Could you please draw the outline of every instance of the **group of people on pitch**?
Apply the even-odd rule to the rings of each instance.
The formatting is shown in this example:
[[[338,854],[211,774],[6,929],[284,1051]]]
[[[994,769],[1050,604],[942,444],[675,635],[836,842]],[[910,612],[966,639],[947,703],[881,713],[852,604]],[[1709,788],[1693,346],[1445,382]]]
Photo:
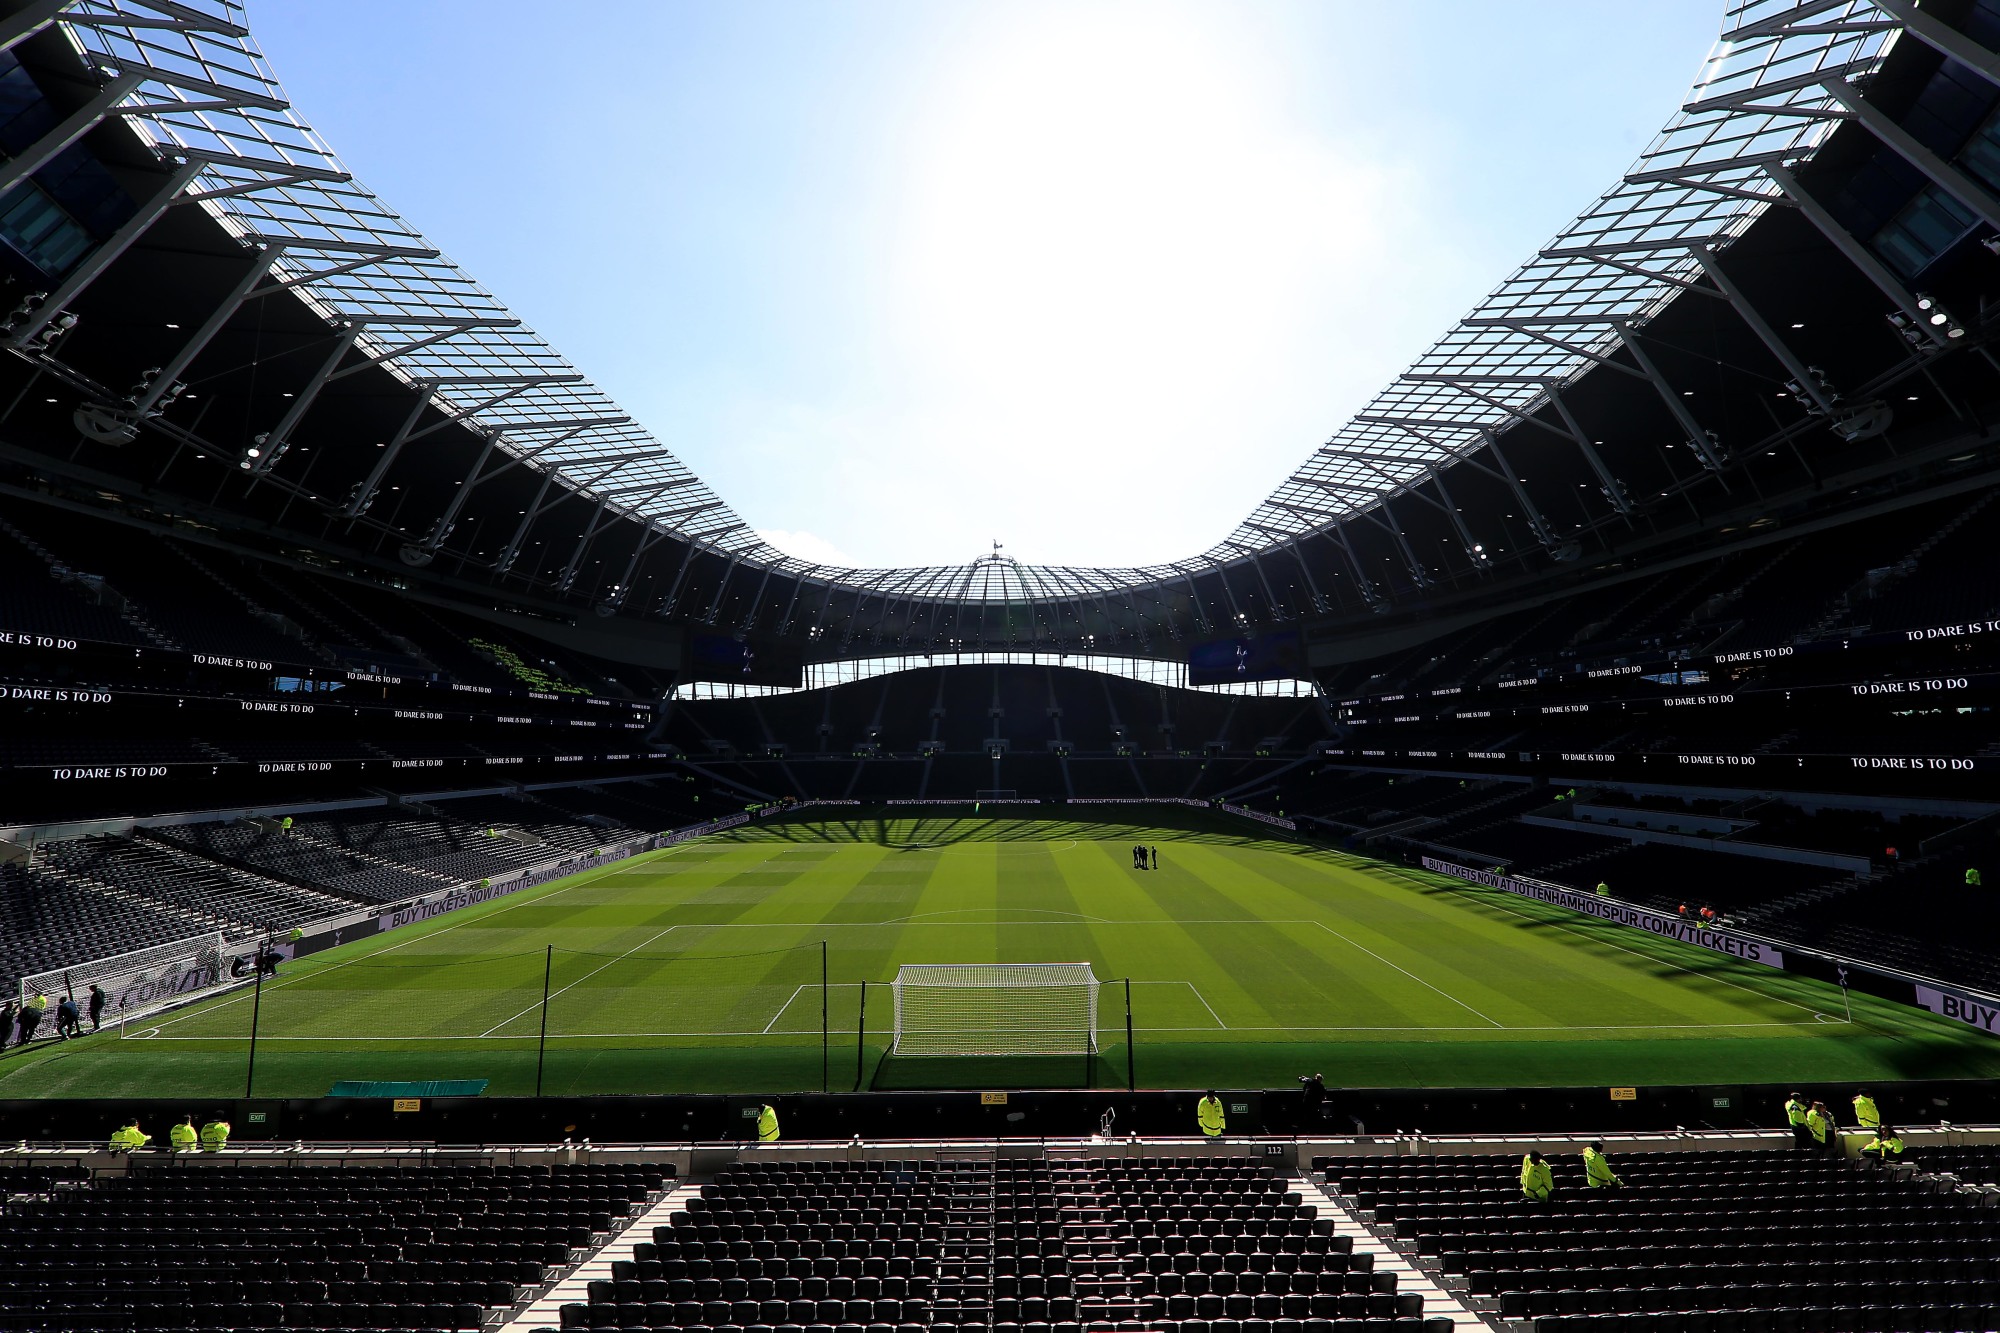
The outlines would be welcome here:
[[[34,1039],[51,1007],[47,994],[38,993],[19,1002],[18,1008],[11,998],[0,1004],[0,1049],[12,1042],[25,1047]],[[55,1035],[63,1040],[83,1036],[81,1024],[83,1012],[74,996],[66,993],[55,1005]],[[107,996],[94,982],[89,988],[86,1004],[93,1031],[100,1029]]]
[[[1157,847],[1150,847],[1134,844],[1131,848],[1135,870],[1159,869],[1159,861]],[[1147,861],[1150,853],[1150,867]]]
[[[1824,1102],[1816,1100],[1808,1102],[1800,1092],[1792,1092],[1784,1108],[1797,1148],[1844,1156],[1845,1144],[1837,1121]],[[1884,1123],[1878,1107],[1867,1089],[1857,1091],[1851,1100],[1856,1127],[1872,1136],[1859,1150],[1861,1155],[1881,1160],[1894,1160],[1902,1155],[1906,1145],[1895,1128]]]

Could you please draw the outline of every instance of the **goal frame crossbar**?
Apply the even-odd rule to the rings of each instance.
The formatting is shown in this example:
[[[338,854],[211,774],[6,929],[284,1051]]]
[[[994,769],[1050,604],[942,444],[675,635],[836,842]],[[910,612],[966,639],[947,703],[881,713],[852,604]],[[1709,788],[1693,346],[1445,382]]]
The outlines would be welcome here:
[[[1098,1053],[1098,996],[1101,983],[1087,962],[1047,963],[902,964],[891,986],[895,1010],[889,1056],[908,1057],[1005,1056],[1091,1056]]]

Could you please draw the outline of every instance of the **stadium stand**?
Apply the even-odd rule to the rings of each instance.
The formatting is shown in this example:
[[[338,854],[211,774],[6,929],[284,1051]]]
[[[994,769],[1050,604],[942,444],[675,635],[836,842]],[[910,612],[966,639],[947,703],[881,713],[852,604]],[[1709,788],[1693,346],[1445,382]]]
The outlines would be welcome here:
[[[39,869],[16,863],[0,864],[0,984],[12,989],[22,976],[186,938],[216,928],[211,916],[125,893],[61,870]]]
[[[1120,1159],[747,1162],[722,1172],[606,1280],[591,1283],[588,1302],[563,1307],[560,1327],[678,1328],[979,1327],[1018,1333],[1124,1327],[1226,1333],[1282,1318],[1309,1332],[1426,1329],[1421,1298],[1397,1292],[1394,1273],[1379,1272],[1267,1166],[1238,1159]]]
[[[1709,1333],[1713,1330],[1929,1330],[1993,1328],[2000,1317],[1987,1265],[2000,1221],[1978,1198],[1925,1191],[1891,1174],[1814,1154],[1764,1150],[1691,1150],[1633,1154],[1613,1162],[1626,1184],[1612,1189],[1586,1190],[1577,1157],[1554,1154],[1557,1189],[1546,1206],[1522,1198],[1519,1154],[1315,1159],[1328,1185],[1449,1274],[1463,1275],[1473,1294],[1497,1299],[1497,1316],[1511,1323],[1530,1321],[1536,1333],[1608,1327],[1664,1333]],[[1865,1274],[1821,1241],[1848,1238],[1865,1247],[1870,1260]]]
[[[200,1171],[151,1162],[116,1176],[9,1202],[10,1242],[0,1253],[0,1318],[9,1328],[147,1333],[193,1329],[478,1329],[623,1223],[668,1188],[674,1168],[613,1165],[349,1167],[315,1164],[291,1171],[203,1162]],[[12,1168],[0,1168],[0,1186],[16,1178]]]
[[[288,836],[281,831],[245,823],[162,826],[158,835],[224,862],[287,882],[315,887],[366,902],[390,902],[432,891],[455,881],[443,875],[432,874],[358,854],[301,832]]]

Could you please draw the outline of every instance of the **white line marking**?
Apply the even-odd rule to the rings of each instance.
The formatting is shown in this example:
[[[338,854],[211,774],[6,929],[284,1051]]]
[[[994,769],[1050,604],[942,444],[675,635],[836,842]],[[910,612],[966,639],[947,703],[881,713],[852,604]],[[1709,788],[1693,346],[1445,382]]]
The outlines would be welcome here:
[[[1184,979],[1176,980],[1143,980],[1135,979],[1130,983],[1135,986],[1184,986],[1192,992],[1197,1000],[1215,1021],[1218,1030],[1259,1030],[1261,1029],[1231,1029],[1229,1025],[1222,1021],[1193,982]],[[1149,1031],[1204,1031],[1207,1029],[1142,1029]],[[1100,984],[1115,984],[1110,982]]]
[[[1197,986],[1190,982],[1183,982],[1214,1020],[1219,1030],[1229,1030],[1229,1025],[1223,1022],[1206,1000]]]
[[[1322,922],[1314,922],[1322,929],[1406,976],[1488,1022],[1495,1028],[1503,1028],[1507,1026],[1492,1018],[1475,1007],[1413,973]]]
[[[1502,1027],[1496,1031],[1508,1033],[1645,1032],[1706,1032],[1729,1029],[1810,1029],[1815,1025],[1801,1020],[1790,1022],[1756,1022],[1713,1024],[1555,1025]],[[1460,1033],[1495,1034],[1496,1028],[1472,1026],[1354,1026],[1274,1025],[1228,1027],[1222,1030],[1232,1033]],[[702,1038],[746,1038],[768,1036],[803,1040],[817,1034],[809,1032],[731,1031],[714,1030],[694,1032],[549,1032],[550,1039],[578,1040],[656,1040]],[[538,1041],[536,1035],[325,1036],[272,1036],[259,1033],[259,1042],[338,1042],[361,1045],[383,1042]],[[1217,1028],[1135,1027],[1134,1033],[1195,1035],[1215,1035]],[[162,1036],[148,1040],[173,1041],[247,1041],[247,1037]],[[893,1027],[868,1028],[869,1035],[892,1035]],[[1844,1020],[1829,1020],[1839,1026]]]
[[[434,930],[417,933],[401,943],[364,951],[349,959],[329,965],[313,965],[309,959],[301,961],[307,970],[301,974],[294,963],[290,980],[279,979],[264,987],[267,992],[287,988],[451,932],[474,922],[468,918]],[[505,905],[479,916],[476,920],[484,922],[520,907],[549,900],[611,874],[619,863],[583,873],[575,882],[520,890],[520,899],[501,900]],[[163,1020],[162,1027],[216,1012],[251,998],[255,988],[246,988],[216,1002],[194,1005],[174,1017]],[[661,859],[679,850],[682,844],[651,853],[640,853]]]
[[[801,984],[795,988],[793,993],[778,1008],[759,1035],[769,1035],[771,1030],[778,1020],[805,987]]]
[[[1049,909],[996,909],[979,908],[942,910],[889,919],[876,923],[840,923],[852,925],[870,924],[879,925],[954,925],[958,924],[979,925],[1030,925],[1063,924],[1060,920],[1052,921],[1045,918],[1061,918],[1090,922],[1096,924],[1124,924],[1085,914]],[[922,918],[946,917],[957,918],[997,911],[1009,911],[1035,914],[1035,919],[1023,920],[1015,919],[984,921],[946,921],[926,920]],[[754,925],[759,923],[733,923]]]
[[[679,925],[670,925],[636,946],[598,966],[565,986],[547,994],[545,998],[530,1005],[480,1036],[489,1036],[526,1014],[545,1007],[557,997],[633,954],[664,935],[678,929]]]

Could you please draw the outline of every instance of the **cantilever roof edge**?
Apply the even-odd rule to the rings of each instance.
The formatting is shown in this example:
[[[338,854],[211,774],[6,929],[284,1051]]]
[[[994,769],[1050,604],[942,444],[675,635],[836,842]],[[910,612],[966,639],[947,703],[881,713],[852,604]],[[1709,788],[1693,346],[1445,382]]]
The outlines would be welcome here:
[[[1221,543],[1192,559],[1144,568],[1029,566],[987,558],[962,565],[869,570],[821,566],[771,548],[667,448],[354,176],[294,109],[256,44],[237,0],[74,0],[54,18],[81,56],[106,74],[135,79],[117,111],[165,158],[200,163],[197,199],[239,238],[280,244],[273,266],[331,325],[358,324],[357,342],[390,371],[454,411],[478,408],[479,393],[450,383],[509,376],[535,383],[465,417],[506,442],[509,429],[572,482],[564,464],[640,447],[648,453],[620,482],[657,482],[665,498],[624,511],[735,558],[876,597],[967,602],[1032,601],[1136,591],[1187,578],[1187,567],[1226,565],[1328,528],[1443,467],[1593,364],[1699,269],[1695,251],[1736,237],[1777,197],[1766,167],[1808,158],[1838,121],[1826,80],[1860,78],[1878,69],[1901,31],[1901,20],[1866,0],[1736,0],[1684,106],[1623,177],[1316,450]],[[533,437],[568,420],[580,426],[554,446]],[[680,529],[667,514],[702,513],[702,529]]]

